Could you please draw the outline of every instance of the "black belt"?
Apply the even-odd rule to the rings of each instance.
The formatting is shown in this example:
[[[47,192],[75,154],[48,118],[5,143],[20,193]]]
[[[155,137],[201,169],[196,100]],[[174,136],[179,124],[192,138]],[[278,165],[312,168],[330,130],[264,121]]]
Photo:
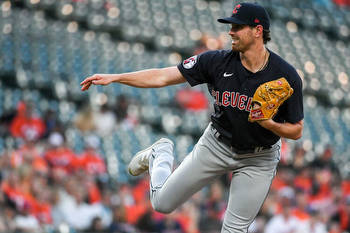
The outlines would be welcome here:
[[[245,148],[243,149],[232,146],[230,138],[226,137],[223,135],[217,130],[212,125],[212,130],[214,131],[214,135],[217,139],[219,141],[223,143],[228,146],[231,150],[233,152],[237,154],[247,154],[256,153],[260,152],[264,150],[270,149],[273,147],[271,146],[258,146],[249,148]]]

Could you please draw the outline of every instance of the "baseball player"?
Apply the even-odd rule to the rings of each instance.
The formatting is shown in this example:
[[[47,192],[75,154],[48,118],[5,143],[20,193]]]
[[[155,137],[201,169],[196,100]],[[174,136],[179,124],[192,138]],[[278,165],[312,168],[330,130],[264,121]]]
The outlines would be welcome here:
[[[177,66],[158,69],[152,69],[120,74],[96,74],[87,78],[81,83],[83,92],[93,85],[105,85],[115,82],[141,88],[156,88],[187,82],[192,86],[206,82],[215,101],[214,108],[210,123],[192,151],[173,173],[173,142],[164,137],[148,148],[137,153],[131,161],[128,168],[131,175],[137,176],[148,170],[150,175],[150,197],[153,208],[161,213],[170,213],[201,188],[227,172],[233,172],[227,209],[224,218],[221,232],[246,232],[265,200],[280,158],[280,137],[298,140],[302,136],[303,122],[302,81],[293,67],[276,54],[264,46],[270,40],[269,29],[269,17],[265,9],[258,4],[248,3],[237,4],[230,17],[218,19],[219,22],[230,25],[229,35],[232,39],[232,50],[207,51],[197,56],[190,57]]]

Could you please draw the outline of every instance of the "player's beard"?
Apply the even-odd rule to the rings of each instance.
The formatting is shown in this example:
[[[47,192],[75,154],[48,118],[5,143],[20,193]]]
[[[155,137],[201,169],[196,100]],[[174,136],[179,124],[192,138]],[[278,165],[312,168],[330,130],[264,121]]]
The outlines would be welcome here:
[[[231,47],[234,52],[243,52],[247,49],[244,48],[246,47],[244,44],[243,45],[239,39],[235,39],[234,42],[235,43],[232,43]]]
[[[244,52],[248,50],[252,44],[253,42],[249,40],[242,38],[232,38],[233,43],[231,45],[232,50],[236,52]]]
[[[232,45],[231,43],[232,50],[236,52],[240,52],[240,46],[239,41],[236,37],[236,39],[232,39]]]
[[[237,52],[241,52],[243,53],[250,49],[253,44],[255,43],[254,36],[252,29],[246,28],[246,30],[243,30],[238,33],[231,33],[232,44],[231,46],[233,51]]]

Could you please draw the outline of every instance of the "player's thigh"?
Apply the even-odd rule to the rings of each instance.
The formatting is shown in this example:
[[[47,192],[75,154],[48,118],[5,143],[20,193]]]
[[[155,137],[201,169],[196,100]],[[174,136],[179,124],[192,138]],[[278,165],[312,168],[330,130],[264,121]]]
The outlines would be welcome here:
[[[276,171],[276,167],[278,163],[278,158],[274,159],[268,159],[265,164],[248,164],[235,171],[231,181],[230,192],[227,210],[226,211],[221,233],[246,233],[250,224],[251,224],[261,207],[267,195]],[[263,160],[263,158],[261,158],[256,161]]]
[[[153,204],[160,206],[168,212],[173,210],[187,200],[191,196],[198,191],[204,186],[210,183],[226,171],[221,160],[217,158],[214,151],[206,145],[205,140],[200,140],[193,150],[175,170],[169,177],[161,189],[157,191],[157,196]]]

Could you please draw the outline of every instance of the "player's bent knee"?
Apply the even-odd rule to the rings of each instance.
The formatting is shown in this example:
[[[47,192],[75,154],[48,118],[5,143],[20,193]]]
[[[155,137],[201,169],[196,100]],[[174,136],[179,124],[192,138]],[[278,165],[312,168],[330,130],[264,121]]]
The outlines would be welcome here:
[[[175,210],[176,207],[171,206],[169,203],[161,204],[160,203],[156,201],[152,201],[152,206],[155,211],[165,214],[168,214]]]
[[[250,224],[244,223],[245,222],[235,221],[229,221],[231,222],[224,221],[222,226],[221,233],[246,233],[248,232],[248,228]]]
[[[153,209],[157,210],[155,211],[165,214],[169,214],[175,209],[170,209],[159,207],[161,208],[157,207]]]

